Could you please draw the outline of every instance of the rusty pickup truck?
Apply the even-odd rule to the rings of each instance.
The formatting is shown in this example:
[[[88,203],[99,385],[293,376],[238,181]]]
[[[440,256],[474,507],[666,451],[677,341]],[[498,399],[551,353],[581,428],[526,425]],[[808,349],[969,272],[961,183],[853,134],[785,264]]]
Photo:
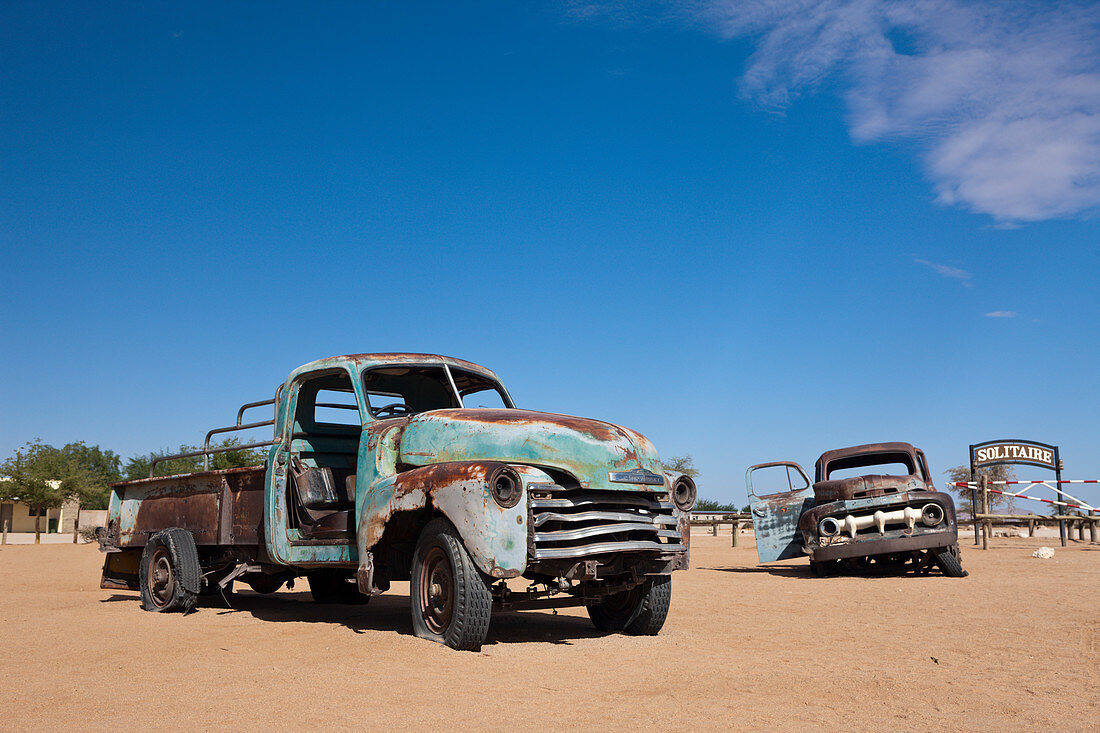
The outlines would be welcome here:
[[[753,465],[747,470],[746,479],[759,559],[761,563],[808,555],[813,573],[821,575],[843,570],[858,572],[928,571],[935,565],[947,576],[963,577],[968,574],[961,568],[954,504],[949,494],[936,492],[924,453],[906,442],[863,445],[826,452],[817,460],[813,486],[800,464],[785,461]]]
[[[99,530],[100,547],[106,554],[101,583],[103,588],[139,590],[144,610],[192,611],[200,594],[231,591],[234,580],[268,594],[304,575],[315,602],[364,603],[395,581],[409,580],[412,623],[416,634],[457,649],[478,650],[488,634],[491,610],[584,605],[597,629],[639,635],[656,635],[665,621],[671,598],[671,572],[688,567],[690,511],[697,495],[692,478],[663,469],[653,445],[637,432],[602,421],[518,409],[494,372],[464,360],[421,354],[361,354],[318,360],[293,371],[271,400],[246,404],[238,411],[236,425],[211,430],[201,451],[158,459],[211,456],[210,437],[237,430],[274,428],[273,438],[234,446],[267,449],[265,465],[158,477],[151,477],[113,484],[106,526]],[[273,406],[274,419],[244,423],[245,411]]]

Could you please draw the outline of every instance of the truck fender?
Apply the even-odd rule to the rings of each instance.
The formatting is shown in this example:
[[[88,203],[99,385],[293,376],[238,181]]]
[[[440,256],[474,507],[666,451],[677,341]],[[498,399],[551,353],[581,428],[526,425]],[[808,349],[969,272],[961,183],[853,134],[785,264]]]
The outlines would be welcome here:
[[[364,563],[373,547],[381,540],[388,521],[397,512],[432,508],[444,516],[454,525],[476,566],[490,578],[513,578],[525,572],[527,557],[527,514],[526,487],[532,480],[550,480],[541,471],[524,466],[513,467],[521,477],[523,491],[518,504],[509,508],[501,507],[490,492],[489,477],[505,464],[494,461],[461,461],[432,464],[381,479],[373,484],[361,501],[357,531],[361,574],[369,572]]]

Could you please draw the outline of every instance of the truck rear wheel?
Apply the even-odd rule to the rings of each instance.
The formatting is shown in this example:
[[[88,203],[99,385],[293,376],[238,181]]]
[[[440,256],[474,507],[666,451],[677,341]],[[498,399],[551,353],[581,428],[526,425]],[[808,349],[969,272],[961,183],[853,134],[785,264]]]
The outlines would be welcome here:
[[[179,611],[185,613],[192,611],[197,604],[202,578],[197,550],[192,533],[180,528],[169,528],[157,533],[150,538],[143,551],[139,571],[139,578],[142,606],[146,611],[163,612]]]
[[[659,633],[667,617],[671,599],[671,575],[649,576],[642,584],[632,589],[608,596],[597,601],[586,604],[590,618],[598,630],[611,632],[624,632],[631,635],[655,635]]]
[[[939,567],[945,576],[950,577],[968,577],[968,572],[963,569],[961,565],[961,555],[957,543],[954,545],[933,550],[934,560],[935,564]]]
[[[345,604],[362,605],[369,602],[370,597],[359,592],[353,573],[334,570],[314,570],[306,574],[309,584],[311,594],[315,602],[325,604]]]
[[[413,558],[411,585],[411,604],[413,628],[418,637],[436,641],[457,650],[479,651],[486,637],[490,622],[492,601],[489,587],[466,551],[453,525],[445,519],[436,519],[429,523],[421,533]]]

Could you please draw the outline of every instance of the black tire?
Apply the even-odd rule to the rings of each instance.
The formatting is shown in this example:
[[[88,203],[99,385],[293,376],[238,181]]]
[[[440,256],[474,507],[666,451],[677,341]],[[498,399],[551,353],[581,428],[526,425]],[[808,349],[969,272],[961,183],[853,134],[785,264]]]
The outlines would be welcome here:
[[[420,534],[413,559],[411,585],[411,609],[414,632],[418,637],[438,642],[457,650],[479,651],[486,637],[490,624],[492,601],[489,585],[471,560],[455,528],[446,519],[436,519],[429,523]]]
[[[586,604],[590,618],[598,630],[609,632],[622,632],[632,635],[657,635],[663,626],[667,616],[671,600],[671,575],[649,576],[641,585],[630,590],[608,596],[597,601]]]
[[[202,575],[193,535],[189,531],[179,528],[169,528],[152,536],[143,550],[139,570],[139,582],[143,610],[157,612],[191,612],[196,607],[202,583]]]
[[[946,577],[968,577],[968,572],[961,567],[961,555],[957,543],[954,545],[933,550],[934,561]]]
[[[371,598],[359,592],[355,577],[352,572],[333,570],[316,570],[305,573],[309,583],[311,594],[315,602],[323,604],[336,604],[365,605]]]

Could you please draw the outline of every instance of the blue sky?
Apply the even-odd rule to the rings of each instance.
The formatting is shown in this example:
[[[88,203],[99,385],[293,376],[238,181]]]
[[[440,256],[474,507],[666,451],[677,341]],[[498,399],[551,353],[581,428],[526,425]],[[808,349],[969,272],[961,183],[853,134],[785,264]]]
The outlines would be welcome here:
[[[471,359],[497,370],[520,406],[603,418],[641,430],[664,455],[694,454],[703,496],[741,502],[748,464],[791,457],[809,465],[825,449],[864,442],[905,439],[926,449],[935,472],[966,461],[968,443],[1014,436],[1059,444],[1069,477],[1099,478],[1100,335],[1100,14],[1094,4],[821,3],[808,12],[797,3],[553,4],[515,3],[196,4],[187,6],[3,4],[0,28],[0,455],[37,436],[54,444],[81,439],[129,455],[200,439],[207,429],[231,421],[239,403],[265,397],[297,365],[321,356],[362,351],[430,351]]]

